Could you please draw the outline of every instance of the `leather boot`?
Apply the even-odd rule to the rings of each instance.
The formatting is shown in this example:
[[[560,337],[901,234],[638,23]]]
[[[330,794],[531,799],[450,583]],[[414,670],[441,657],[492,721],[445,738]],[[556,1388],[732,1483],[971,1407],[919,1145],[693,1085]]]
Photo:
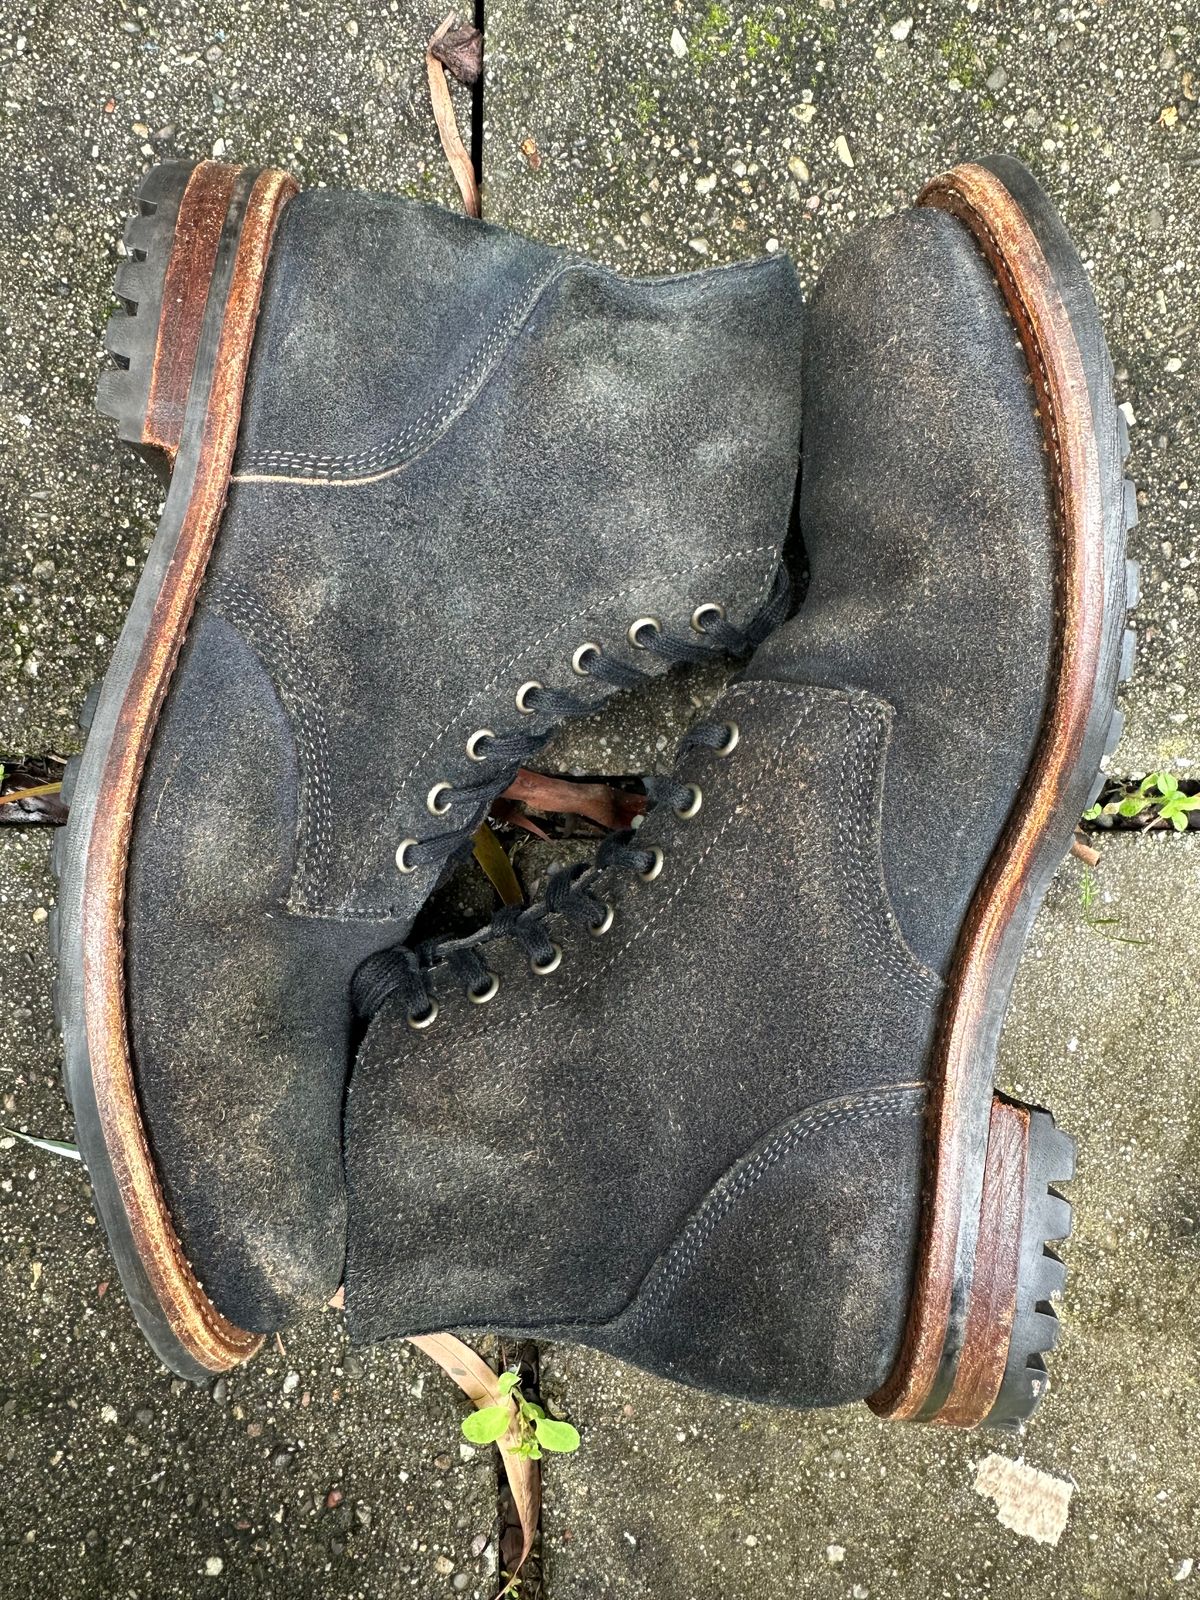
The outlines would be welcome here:
[[[90,709],[87,749],[68,777],[72,819],[61,847],[60,1010],[78,1137],[125,1286],[154,1350],[172,1370],[198,1379],[246,1358],[266,1333],[327,1300],[341,1281],[346,1241],[340,1117],[351,1044],[350,976],[366,956],[401,937],[447,865],[464,853],[487,806],[557,725],[678,662],[750,647],[782,613],[780,562],[798,471],[801,298],[785,258],[661,280],[632,281],[502,230],[399,198],[302,192],[286,174],[207,163],[161,165],[147,176],[128,229],[100,401],[126,439],[164,464],[170,484],[155,539],[110,668]]]

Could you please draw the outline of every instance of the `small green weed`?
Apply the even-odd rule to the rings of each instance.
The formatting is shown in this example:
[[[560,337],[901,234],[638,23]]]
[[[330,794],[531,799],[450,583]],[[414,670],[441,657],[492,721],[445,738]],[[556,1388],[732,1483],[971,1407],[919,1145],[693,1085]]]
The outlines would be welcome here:
[[[471,1444],[479,1446],[499,1441],[508,1430],[515,1416],[518,1424],[519,1441],[513,1448],[514,1454],[539,1461],[544,1453],[572,1453],[580,1447],[580,1435],[571,1424],[548,1417],[542,1407],[526,1399],[521,1390],[519,1372],[506,1370],[498,1379],[498,1387],[506,1402],[478,1409],[462,1420],[462,1433]]]
[[[1170,824],[1175,831],[1182,832],[1188,829],[1188,813],[1200,807],[1200,794],[1190,795],[1183,792],[1175,775],[1169,772],[1155,772],[1147,775],[1136,788],[1119,800],[1094,805],[1084,813],[1084,820],[1092,821],[1104,815],[1134,818],[1147,814],[1147,826],[1160,819]]]

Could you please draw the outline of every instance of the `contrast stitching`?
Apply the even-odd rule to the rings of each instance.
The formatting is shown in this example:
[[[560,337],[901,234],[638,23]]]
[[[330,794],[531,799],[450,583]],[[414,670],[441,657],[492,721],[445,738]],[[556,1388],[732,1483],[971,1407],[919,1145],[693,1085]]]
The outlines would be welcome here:
[[[670,583],[725,566],[737,561],[765,555],[773,557],[759,581],[756,599],[760,603],[776,570],[780,554],[778,545],[770,544],[739,550],[671,572],[649,574],[641,581],[590,603],[586,608],[559,621],[543,635],[527,643],[499,667],[491,679],[459,708],[412,763],[383,809],[378,826],[360,854],[354,870],[355,879],[366,872],[381,849],[385,835],[396,826],[396,815],[406,790],[414,775],[452,731],[469,720],[474,707],[487,697],[518,663],[556,637],[570,631],[585,614],[611,607],[635,593],[643,593],[649,585]],[[364,905],[351,894],[345,905],[335,909],[339,916],[373,916],[389,914],[390,906]],[[597,697],[597,707],[610,696],[602,692]]]
[[[203,595],[203,603],[238,630],[263,661],[290,718],[300,757],[300,821],[296,863],[287,906],[292,911],[308,910],[308,893],[323,883],[332,851],[332,797],[328,776],[331,761],[327,727],[314,681],[277,621],[252,596],[228,579],[216,580]]]
[[[869,1092],[856,1100],[846,1101],[801,1117],[772,1139],[755,1157],[735,1167],[732,1179],[718,1181],[670,1247],[646,1275],[625,1311],[619,1316],[630,1315],[631,1329],[638,1330],[660,1305],[677,1281],[692,1270],[717,1227],[775,1164],[816,1133],[855,1121],[911,1115],[924,1095],[923,1085],[902,1085],[889,1090]]]
[[[381,469],[396,470],[435,439],[478,396],[495,366],[499,366],[507,355],[506,345],[516,340],[548,291],[571,273],[584,270],[582,264],[561,266],[539,281],[525,295],[511,304],[457,377],[408,426],[379,445],[353,455],[329,456],[274,450],[255,453],[234,475],[234,481],[244,481],[263,474],[313,476],[322,479],[370,473]]]
[[[852,892],[846,901],[854,925],[910,998],[930,1006],[938,1000],[943,986],[941,977],[918,960],[905,941],[891,907],[876,852],[869,853],[858,806],[842,806],[838,822],[838,837],[842,853],[835,861],[835,871],[847,860],[853,865],[862,895],[871,897],[878,917],[882,919],[886,934],[876,919],[865,914],[860,897]],[[846,795],[865,769],[871,772],[870,794],[873,818],[878,817],[878,778],[884,731],[882,719],[867,712],[861,702],[850,707],[850,721],[853,737],[844,750],[839,790]]]

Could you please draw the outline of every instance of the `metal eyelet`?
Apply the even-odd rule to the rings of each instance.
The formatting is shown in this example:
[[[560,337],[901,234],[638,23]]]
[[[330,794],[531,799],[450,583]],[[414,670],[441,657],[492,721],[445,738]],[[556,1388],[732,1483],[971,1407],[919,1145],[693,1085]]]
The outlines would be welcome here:
[[[640,872],[639,876],[645,881],[652,882],[660,875],[664,862],[664,856],[662,850],[655,846],[650,849],[652,860],[651,865],[646,869]]]
[[[396,867],[403,873],[411,873],[417,871],[418,863],[408,861],[409,848],[415,846],[420,842],[415,838],[410,837],[403,840],[397,848],[395,854]]]
[[[407,1018],[409,1027],[416,1031],[421,1031],[430,1027],[437,1018],[439,1011],[437,1001],[430,1001],[428,1009],[421,1016],[414,1016],[410,1011]]]
[[[732,754],[740,739],[740,731],[737,722],[730,721],[725,724],[727,738],[724,744],[714,750],[714,754],[720,757],[726,757]]]
[[[707,618],[712,617],[718,620],[724,621],[726,617],[726,608],[722,604],[713,602],[699,604],[693,612],[690,620],[691,626],[695,631],[702,634],[707,631],[704,625]]]
[[[586,663],[594,656],[598,657],[602,652],[601,645],[592,641],[588,641],[577,647],[572,656],[572,669],[577,675],[588,676],[590,670]]]
[[[638,636],[642,629],[649,628],[657,634],[662,632],[660,620],[652,616],[646,616],[637,619],[632,623],[627,631],[628,642],[635,648],[644,649],[648,646],[640,640]]]
[[[439,782],[432,787],[427,795],[426,804],[427,809],[433,816],[444,816],[451,808],[451,803],[448,799],[441,803],[441,796],[451,793],[451,785],[445,782]]]
[[[473,1004],[482,1005],[487,1003],[494,998],[500,988],[500,979],[494,974],[490,974],[488,984],[481,990],[477,991],[471,987],[467,992],[468,998]]]
[[[551,955],[546,962],[540,963],[535,959],[530,959],[530,968],[535,975],[542,976],[548,975],[556,970],[561,963],[563,951],[558,944],[553,944]]]
[[[682,820],[688,820],[694,817],[700,811],[703,800],[702,790],[698,784],[689,784],[688,788],[690,792],[690,800],[683,805],[674,807],[675,814]]]
[[[480,745],[483,741],[495,738],[494,731],[489,728],[480,728],[471,734],[467,740],[465,747],[467,758],[475,762],[481,762],[487,759],[486,752],[480,750]]]
[[[527,700],[529,695],[543,690],[544,685],[536,680],[529,680],[520,686],[515,695],[515,703],[518,711],[524,715],[534,715],[535,707],[528,705]]]
[[[613,925],[615,914],[612,905],[604,901],[604,915],[602,920],[598,925],[589,925],[589,931],[593,937],[601,937],[608,932]]]

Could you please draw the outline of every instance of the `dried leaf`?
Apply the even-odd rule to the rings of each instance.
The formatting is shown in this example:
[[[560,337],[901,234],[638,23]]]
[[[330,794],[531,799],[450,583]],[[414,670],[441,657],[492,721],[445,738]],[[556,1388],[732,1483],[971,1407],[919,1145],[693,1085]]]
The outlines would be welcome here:
[[[549,842],[551,836],[514,803],[501,796],[491,803],[490,814],[496,822],[522,829],[541,840]]]
[[[430,43],[430,53],[447,68],[458,81],[466,85],[473,85],[479,78],[483,69],[483,34],[470,23],[456,23],[443,34],[439,32]]]
[[[1071,854],[1082,861],[1090,867],[1096,866],[1101,860],[1100,853],[1085,843],[1077,833],[1072,842]]]
[[[456,20],[452,12],[443,21],[430,40],[426,53],[426,67],[433,109],[443,150],[454,174],[467,214],[474,217],[481,216],[480,197],[473,166],[459,132],[452,99],[443,66],[434,53],[435,48],[455,24]]]
[[[78,1148],[72,1143],[29,1135],[8,1127],[0,1126],[0,1134],[14,1138],[42,1151],[67,1159],[79,1161],[81,1157]]]
[[[501,1392],[497,1375],[473,1350],[452,1335],[441,1333],[412,1337],[409,1341],[437,1363],[479,1409],[507,1402]],[[498,1443],[522,1531],[522,1546],[520,1558],[498,1600],[513,1590],[519,1572],[530,1552],[536,1532],[540,1508],[540,1477],[536,1464],[527,1457],[518,1456],[515,1451],[520,1435],[515,1410],[513,1421]]]
[[[476,831],[473,842],[473,852],[476,860],[496,890],[505,905],[521,905],[524,901],[524,896],[509,857],[493,831],[485,821]]]
[[[60,782],[37,785],[3,794],[0,794],[0,805],[17,803],[38,797],[60,793],[62,786]]]
[[[647,798],[608,784],[571,780],[549,776],[521,768],[503,795],[503,799],[520,802],[544,813],[558,813],[585,817],[606,830],[627,828],[634,818],[646,810]]]

